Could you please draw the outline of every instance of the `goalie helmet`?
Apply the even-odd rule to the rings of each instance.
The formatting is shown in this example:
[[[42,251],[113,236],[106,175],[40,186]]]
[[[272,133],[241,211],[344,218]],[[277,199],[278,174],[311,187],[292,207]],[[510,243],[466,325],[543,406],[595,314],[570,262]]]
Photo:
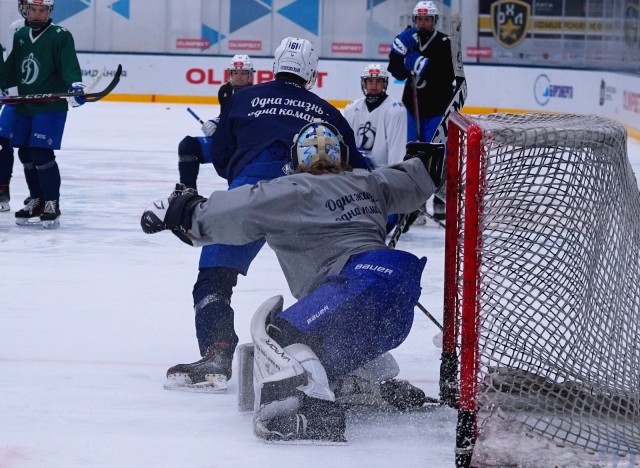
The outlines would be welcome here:
[[[309,168],[314,163],[319,160],[327,160],[336,165],[341,162],[348,164],[348,148],[343,142],[342,136],[335,126],[316,118],[313,123],[306,124],[294,138],[294,143],[291,149],[292,166],[294,170],[300,167]]]
[[[384,80],[383,90],[381,94],[386,93],[387,88],[389,79],[387,71],[383,68],[381,64],[373,63],[365,66],[365,67],[361,76],[361,88],[365,96],[368,94],[366,88],[366,80],[370,78],[380,78]]]
[[[307,40],[293,37],[288,37],[283,39],[275,51],[273,69],[274,74],[283,73],[289,73],[298,76],[304,80],[306,89],[311,89],[315,84],[317,78],[318,58],[317,54],[311,42]]]
[[[415,26],[417,17],[424,16],[428,17],[429,16],[433,17],[434,23],[434,28],[437,23],[439,16],[439,11],[437,5],[432,1],[420,1],[414,6],[412,17],[414,25]]]
[[[231,60],[228,69],[229,80],[234,88],[241,88],[253,83],[253,73],[255,72],[251,58],[247,55],[234,55]],[[240,71],[247,72],[246,74],[240,73],[231,73]]]
[[[52,12],[54,8],[54,0],[27,0],[26,13],[25,21],[27,25],[37,32],[47,25],[47,24],[51,19]],[[45,19],[33,20],[29,20],[29,11],[32,6],[46,6],[48,9],[48,13]]]

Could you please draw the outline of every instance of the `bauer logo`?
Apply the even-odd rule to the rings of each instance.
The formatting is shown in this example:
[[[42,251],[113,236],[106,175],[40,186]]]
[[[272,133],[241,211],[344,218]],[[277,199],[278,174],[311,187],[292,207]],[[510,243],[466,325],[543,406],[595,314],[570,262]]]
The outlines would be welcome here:
[[[553,84],[546,74],[541,74],[536,79],[534,83],[534,97],[537,103],[542,106],[546,105],[552,98],[571,99],[573,98],[573,86]]]

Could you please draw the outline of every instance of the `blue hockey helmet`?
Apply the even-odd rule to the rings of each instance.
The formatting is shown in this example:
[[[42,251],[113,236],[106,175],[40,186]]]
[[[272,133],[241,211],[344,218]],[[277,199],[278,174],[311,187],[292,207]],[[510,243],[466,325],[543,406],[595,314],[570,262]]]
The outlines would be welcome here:
[[[294,143],[291,149],[291,163],[294,170],[300,167],[309,168],[315,162],[322,159],[327,160],[337,165],[340,162],[348,164],[349,160],[349,154],[348,147],[344,144],[342,136],[335,126],[316,118],[313,122],[306,124],[294,138]]]

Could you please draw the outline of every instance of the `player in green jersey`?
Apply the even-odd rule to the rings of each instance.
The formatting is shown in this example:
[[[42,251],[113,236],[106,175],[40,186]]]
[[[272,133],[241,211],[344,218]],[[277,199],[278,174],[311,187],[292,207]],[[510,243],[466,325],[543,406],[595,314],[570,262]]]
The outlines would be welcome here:
[[[75,108],[86,101],[81,97],[73,97],[61,101],[18,104],[11,143],[25,150],[18,153],[22,162],[31,200],[25,207],[15,213],[17,225],[30,225],[37,224],[49,229],[58,227],[60,212],[59,204],[61,179],[53,150],[60,149],[69,105]],[[54,0],[27,0],[27,10],[26,27],[19,30],[14,36],[13,48],[7,60],[7,86],[17,86],[19,95],[41,93],[59,93],[69,91],[81,91],[84,87],[73,38],[68,30],[52,23],[51,14],[54,7]]]

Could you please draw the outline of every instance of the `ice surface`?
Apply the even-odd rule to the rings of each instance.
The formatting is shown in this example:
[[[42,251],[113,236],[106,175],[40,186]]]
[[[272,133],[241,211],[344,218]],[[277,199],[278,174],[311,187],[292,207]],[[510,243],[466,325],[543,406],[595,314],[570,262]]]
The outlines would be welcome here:
[[[101,102],[70,110],[62,147],[56,154],[62,176],[61,227],[54,231],[15,226],[14,214],[28,193],[16,154],[10,213],[0,214],[0,467],[229,467],[233,466],[314,467],[453,467],[456,412],[449,409],[407,414],[362,414],[349,417],[348,446],[278,446],[265,444],[252,435],[251,415],[237,412],[237,374],[233,377],[227,395],[212,395],[164,391],[165,369],[179,362],[191,362],[199,358],[194,330],[191,292],[197,273],[199,250],[184,245],[168,233],[146,236],[139,227],[140,214],[151,201],[168,195],[177,181],[177,144],[186,135],[200,136],[200,125],[186,112],[186,105],[141,104]],[[249,319],[258,305],[270,296],[283,293],[286,306],[293,302],[273,252],[265,247],[252,265],[247,277],[241,277],[232,299],[240,343],[249,342]],[[440,352],[431,342],[438,329],[416,308],[414,327],[407,341],[393,353],[401,366],[400,377],[408,379],[436,397]],[[430,258],[423,278],[421,303],[441,320],[444,231],[436,227],[416,227],[401,237],[398,247]],[[210,166],[201,166],[199,187],[202,194],[227,187]],[[214,117],[220,112],[215,106],[191,106],[201,117]]]
[[[12,212],[0,214],[0,467],[267,467],[454,467],[455,411],[446,408],[420,413],[386,415],[377,413],[352,415],[348,421],[348,446],[281,446],[265,444],[252,435],[251,415],[237,412],[237,375],[233,376],[228,394],[216,395],[164,391],[165,369],[179,362],[192,362],[199,357],[194,333],[191,291],[197,272],[199,250],[186,246],[168,233],[146,236],[138,226],[142,210],[153,200],[168,195],[177,180],[177,144],[187,133],[198,137],[200,125],[186,112],[186,105],[139,104],[99,102],[70,111],[63,147],[57,154],[62,176],[61,227],[54,231],[15,226],[13,214],[27,194],[21,167],[16,160],[12,190]],[[265,247],[252,265],[247,278],[241,277],[232,299],[240,343],[249,342],[249,319],[258,305],[270,296],[283,293],[286,307],[293,302],[273,252]],[[417,308],[410,338],[393,352],[401,367],[401,377],[407,379],[437,397],[439,353],[431,341],[438,330]],[[442,315],[444,230],[433,227],[415,227],[401,237],[398,247],[429,258],[423,278],[421,303],[440,320]],[[202,166],[199,182],[202,194],[227,187],[209,166]],[[635,174],[640,170],[640,143],[629,141]],[[201,117],[215,117],[220,112],[215,106],[191,106]]]

